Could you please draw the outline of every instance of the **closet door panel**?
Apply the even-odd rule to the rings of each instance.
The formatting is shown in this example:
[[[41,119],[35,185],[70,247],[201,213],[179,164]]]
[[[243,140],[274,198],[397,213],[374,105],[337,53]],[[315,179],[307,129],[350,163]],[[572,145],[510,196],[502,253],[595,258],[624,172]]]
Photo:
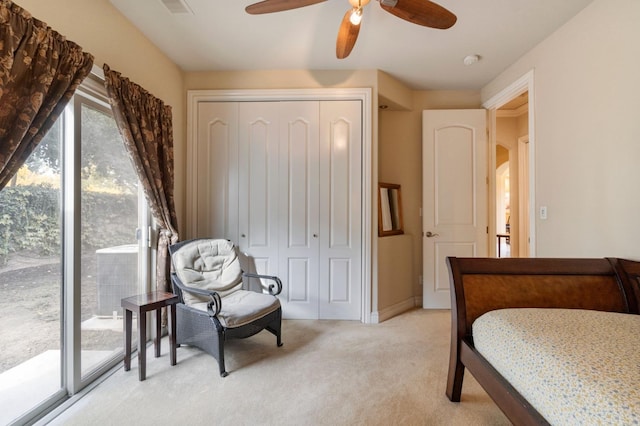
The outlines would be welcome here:
[[[361,241],[362,237],[361,220],[361,165],[362,151],[361,106],[359,101],[326,101],[321,103],[320,114],[320,229],[320,271],[319,316],[324,319],[360,319],[361,305]]]
[[[351,293],[351,287],[350,283],[351,279],[351,259],[343,258],[338,258],[336,259],[329,259],[329,278],[328,299],[327,301],[329,305],[334,304],[349,304],[353,297]]]
[[[198,130],[197,140],[192,153],[195,166],[198,172],[194,174],[192,183],[193,187],[193,194],[192,206],[194,213],[194,225],[192,229],[193,237],[207,237],[237,239],[238,224],[238,107],[236,103],[204,102],[198,104]]]
[[[278,189],[279,111],[277,102],[247,102],[239,104],[239,225],[239,239],[237,243],[242,251],[250,255],[250,260],[254,263],[248,268],[252,272],[271,275],[278,275]]]
[[[318,154],[318,124],[319,106],[318,102],[280,102],[280,236],[279,240],[280,274],[284,289],[282,293],[283,313],[285,318],[318,319],[318,235],[319,231]]]

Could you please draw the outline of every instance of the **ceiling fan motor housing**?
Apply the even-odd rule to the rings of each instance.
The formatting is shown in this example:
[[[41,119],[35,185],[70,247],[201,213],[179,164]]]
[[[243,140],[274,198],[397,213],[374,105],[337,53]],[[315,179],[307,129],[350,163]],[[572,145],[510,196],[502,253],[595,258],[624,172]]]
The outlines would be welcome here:
[[[399,0],[379,0],[380,4],[388,7],[395,7],[398,1]]]

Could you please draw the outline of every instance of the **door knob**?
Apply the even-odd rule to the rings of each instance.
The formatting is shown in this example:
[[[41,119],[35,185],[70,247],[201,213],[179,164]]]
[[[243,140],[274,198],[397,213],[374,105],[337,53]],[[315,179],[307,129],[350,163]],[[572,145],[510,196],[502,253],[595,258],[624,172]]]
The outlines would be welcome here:
[[[313,234],[313,237],[316,238],[319,236],[317,234]]]
[[[241,234],[241,237],[244,238],[247,236],[245,234]]]
[[[435,233],[430,232],[432,231],[427,231],[425,235],[427,236],[425,237],[431,238],[439,236],[439,234]]]

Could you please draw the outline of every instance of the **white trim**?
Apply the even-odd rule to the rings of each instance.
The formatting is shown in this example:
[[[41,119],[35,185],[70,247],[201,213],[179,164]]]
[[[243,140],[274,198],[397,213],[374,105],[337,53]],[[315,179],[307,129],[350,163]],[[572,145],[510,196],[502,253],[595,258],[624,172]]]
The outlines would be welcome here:
[[[493,236],[497,234],[497,225],[496,220],[497,214],[496,207],[497,203],[496,196],[496,148],[497,144],[496,137],[496,109],[487,109],[487,138],[488,160],[488,168],[487,172],[488,186],[487,202],[488,202],[488,216],[487,220],[488,230],[488,244],[488,256],[497,258],[496,241]]]
[[[372,200],[372,90],[368,88],[332,88],[328,89],[264,89],[250,90],[187,90],[187,158],[188,164],[194,164],[197,154],[194,149],[197,132],[197,106],[199,102],[285,101],[308,100],[359,100],[362,104],[362,135],[363,139],[362,154],[362,236],[362,292],[361,321],[365,323],[371,323],[373,316],[371,310],[372,278],[372,230],[371,226]],[[187,194],[187,207],[189,207],[190,229],[191,236],[195,235],[196,214],[197,210],[195,205],[196,199]],[[197,193],[196,183],[192,173],[187,173],[187,186],[193,193]]]
[[[528,90],[531,91],[533,85],[534,75],[534,71],[531,70],[525,74],[485,102],[483,103],[483,107],[487,109],[497,109],[499,108],[514,98]],[[530,97],[528,102],[531,102]]]
[[[523,237],[530,238],[530,226],[531,220],[530,215],[532,210],[530,206],[526,216],[523,215],[522,206],[520,206],[518,218],[518,240],[519,248],[518,252],[520,257],[530,257],[528,252],[530,249],[528,243],[523,241]],[[523,177],[523,171],[528,173],[528,169],[530,164],[529,159],[529,136],[527,135],[518,138],[518,168],[519,182]],[[524,233],[525,220],[528,220],[529,224],[529,228]],[[529,190],[529,183],[527,183],[526,193],[530,201]],[[522,184],[520,184],[520,190],[522,190]],[[522,197],[522,193],[520,191],[520,197]]]
[[[498,93],[483,103],[483,107],[490,111],[490,149],[495,157],[496,138],[495,131],[495,120],[497,109],[512,99],[528,90],[528,112],[529,134],[529,204],[530,232],[529,253],[530,257],[536,257],[536,220],[535,213],[536,209],[535,194],[535,157],[535,109],[534,70],[532,69]],[[495,193],[495,186],[492,186],[493,190],[489,192]],[[495,216],[493,222],[495,226]]]
[[[102,67],[100,67],[94,63],[90,72],[90,73],[94,75],[98,78],[104,81],[105,77],[104,72]]]

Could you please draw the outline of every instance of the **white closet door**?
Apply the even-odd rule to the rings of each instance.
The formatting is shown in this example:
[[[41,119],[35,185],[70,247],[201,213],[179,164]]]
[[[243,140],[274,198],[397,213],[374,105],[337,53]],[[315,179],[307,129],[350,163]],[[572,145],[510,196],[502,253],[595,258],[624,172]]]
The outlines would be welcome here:
[[[192,231],[193,237],[202,237],[225,238],[236,241],[238,236],[238,103],[208,102],[198,103],[198,113],[197,140],[192,153],[192,160],[197,172],[193,176],[192,182],[194,197],[192,205],[194,216],[194,227]]]
[[[278,211],[279,159],[278,154],[279,146],[279,107],[277,102],[244,102],[239,104],[239,237],[237,244],[243,252],[250,254],[251,265],[245,266],[245,270],[262,274],[278,275]]]
[[[362,237],[361,220],[361,148],[362,144],[361,107],[360,101],[325,101],[320,104],[320,212],[319,318],[324,319],[360,319],[362,295],[361,282],[361,241]]]
[[[279,275],[283,282],[283,291],[281,296],[284,317],[292,319],[318,319],[318,303],[319,205],[319,164],[318,160],[319,138],[318,122],[319,112],[319,102],[280,102],[280,176]]]
[[[191,157],[194,170],[192,181],[195,196],[192,202],[194,237],[227,238],[237,243],[240,249],[249,255],[250,264],[244,268],[260,273],[279,276],[283,282],[283,291],[280,297],[285,319],[360,319],[362,308],[362,130],[360,101],[298,101],[276,102],[256,102],[202,102],[198,104],[197,138]]]

